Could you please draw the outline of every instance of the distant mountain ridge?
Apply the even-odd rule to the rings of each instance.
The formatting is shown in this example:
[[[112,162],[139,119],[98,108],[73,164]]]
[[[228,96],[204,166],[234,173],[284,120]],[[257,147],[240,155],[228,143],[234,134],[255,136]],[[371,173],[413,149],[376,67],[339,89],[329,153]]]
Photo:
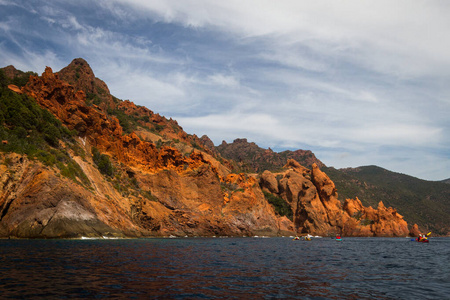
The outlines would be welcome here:
[[[320,168],[326,166],[309,150],[284,151],[278,153],[269,148],[270,149],[264,149],[252,142],[248,142],[246,138],[239,139],[235,139],[230,145],[223,140],[222,144],[216,147],[217,151],[225,158],[229,159],[237,163],[238,169],[244,172],[263,172],[264,170],[275,171],[282,169],[283,167],[289,159],[293,159],[300,163],[304,167],[311,168],[314,163]]]

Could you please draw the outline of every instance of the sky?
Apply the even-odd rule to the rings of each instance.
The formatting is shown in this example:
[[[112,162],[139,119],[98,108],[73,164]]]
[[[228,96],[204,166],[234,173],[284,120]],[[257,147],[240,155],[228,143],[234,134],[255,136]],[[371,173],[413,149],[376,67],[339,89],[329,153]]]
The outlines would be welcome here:
[[[175,119],[188,134],[207,135],[216,145],[242,138],[278,152],[298,149],[311,150],[325,165],[340,168],[373,165],[427,180],[450,179],[450,2],[445,0],[347,1],[230,0],[224,1],[181,0],[128,0],[70,1],[0,0],[0,67],[12,65],[23,71],[32,71],[42,74],[47,65],[57,72],[76,58],[85,58],[97,77],[105,81],[113,95],[123,100],[130,100],[168,118]]]

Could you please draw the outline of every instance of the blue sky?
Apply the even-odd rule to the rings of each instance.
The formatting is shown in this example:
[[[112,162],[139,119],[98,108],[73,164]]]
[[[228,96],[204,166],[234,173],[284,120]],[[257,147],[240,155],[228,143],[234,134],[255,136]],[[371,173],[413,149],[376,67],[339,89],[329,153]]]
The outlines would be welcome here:
[[[312,150],[326,165],[338,168],[377,165],[390,170],[429,180],[450,179],[450,1],[252,1],[147,1],[141,0],[75,1],[18,1],[0,0],[0,67],[12,65],[21,70],[42,73],[47,65],[57,72],[79,56],[86,59],[97,77],[105,81],[113,95],[123,100],[128,99],[176,121],[189,133],[209,136],[217,146],[224,140],[230,143],[237,138],[246,138],[264,148],[270,148],[276,151],[302,149]]]

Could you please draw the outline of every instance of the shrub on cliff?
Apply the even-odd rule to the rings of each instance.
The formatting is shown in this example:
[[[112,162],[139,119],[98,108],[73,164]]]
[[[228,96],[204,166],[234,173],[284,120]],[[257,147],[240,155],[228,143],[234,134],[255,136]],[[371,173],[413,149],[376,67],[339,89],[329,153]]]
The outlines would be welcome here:
[[[2,126],[0,128],[0,139],[9,141],[6,145],[2,145],[1,150],[8,152],[14,152],[31,156],[39,149],[44,149],[49,146],[58,148],[60,139],[73,143],[73,134],[56,119],[51,113],[46,110],[41,108],[34,100],[24,95],[19,95],[5,88],[0,90],[0,122]]]
[[[268,192],[264,191],[264,195],[266,199],[274,208],[276,213],[281,216],[285,216],[291,220],[293,219],[293,212],[289,204],[281,198],[274,195]]]
[[[139,126],[148,129],[145,125],[140,123],[140,122],[142,118],[138,116],[125,114],[127,113],[119,109],[108,109],[107,112],[109,115],[113,115],[118,119],[121,126],[125,134],[129,134],[137,129]],[[161,131],[163,128],[162,126]],[[148,120],[148,115],[147,118]]]
[[[92,149],[93,160],[102,174],[109,176],[111,176],[114,174],[114,170],[111,162],[108,156],[99,152],[99,150],[94,147]]]

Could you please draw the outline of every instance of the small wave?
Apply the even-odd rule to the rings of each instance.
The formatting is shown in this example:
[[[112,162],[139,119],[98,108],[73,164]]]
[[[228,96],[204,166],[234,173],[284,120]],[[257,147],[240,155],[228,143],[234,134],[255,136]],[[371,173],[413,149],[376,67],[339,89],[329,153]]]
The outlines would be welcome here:
[[[79,239],[84,240],[92,240],[109,239],[123,239],[120,237],[111,237],[107,236],[93,237],[89,237],[83,236]]]
[[[81,239],[84,240],[90,240],[103,239],[100,237],[88,237],[82,236]]]

